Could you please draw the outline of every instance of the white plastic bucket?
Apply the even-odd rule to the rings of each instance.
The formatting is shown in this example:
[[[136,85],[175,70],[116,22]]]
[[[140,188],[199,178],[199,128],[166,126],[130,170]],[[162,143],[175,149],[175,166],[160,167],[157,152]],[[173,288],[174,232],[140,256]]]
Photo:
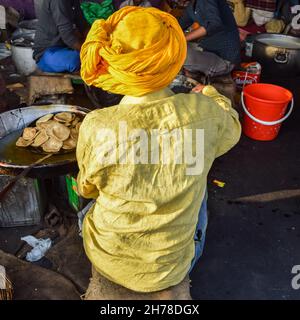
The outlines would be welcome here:
[[[34,72],[37,68],[36,62],[33,58],[33,49],[30,47],[25,47],[11,45],[12,54],[12,58],[15,65],[19,73],[26,76]]]

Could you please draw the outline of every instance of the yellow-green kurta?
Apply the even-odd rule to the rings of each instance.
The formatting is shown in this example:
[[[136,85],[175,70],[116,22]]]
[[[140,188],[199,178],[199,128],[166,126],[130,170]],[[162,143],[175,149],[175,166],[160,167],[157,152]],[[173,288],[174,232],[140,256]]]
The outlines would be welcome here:
[[[79,192],[86,198],[93,198],[97,201],[85,218],[83,226],[83,237],[86,254],[98,272],[112,281],[135,291],[146,292],[158,291],[180,283],[187,274],[194,256],[194,235],[200,207],[207,184],[207,175],[215,158],[225,153],[238,142],[241,130],[237,112],[230,105],[229,100],[219,94],[211,86],[204,88],[203,94],[174,94],[168,89],[137,98],[125,96],[119,105],[91,112],[86,117],[81,127],[77,150],[77,157],[80,171],[78,177]],[[97,159],[97,134],[101,128],[108,128],[117,133],[120,121],[126,121],[128,133],[131,129],[142,128],[149,132],[153,129],[166,130],[181,129],[204,129],[204,169],[201,175],[187,175],[185,164],[170,163],[166,164],[101,164]]]

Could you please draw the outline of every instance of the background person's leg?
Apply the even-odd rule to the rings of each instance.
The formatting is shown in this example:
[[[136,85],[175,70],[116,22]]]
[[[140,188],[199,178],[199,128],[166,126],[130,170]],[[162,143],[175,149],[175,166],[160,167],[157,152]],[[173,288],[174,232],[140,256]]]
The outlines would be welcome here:
[[[203,253],[205,241],[206,231],[208,223],[207,206],[207,202],[208,196],[207,192],[206,192],[202,202],[201,207],[199,212],[199,216],[197,225],[194,238],[195,242],[195,255],[192,261],[189,273],[191,272],[195,265],[202,255]]]
[[[195,48],[195,44],[188,43],[187,57],[184,64],[184,68],[189,71],[193,73],[201,72],[207,76],[213,77],[223,75],[230,73],[234,69],[234,65],[213,53],[204,51],[200,51]]]
[[[80,70],[80,55],[79,51],[61,47],[53,47],[46,50],[40,60],[37,64],[40,69],[45,72],[57,73],[66,72],[74,72]]]

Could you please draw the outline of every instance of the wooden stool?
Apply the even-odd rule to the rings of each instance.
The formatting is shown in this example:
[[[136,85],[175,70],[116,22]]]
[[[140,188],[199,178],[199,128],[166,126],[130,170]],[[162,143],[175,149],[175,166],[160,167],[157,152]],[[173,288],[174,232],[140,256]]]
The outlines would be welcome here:
[[[190,291],[190,282],[188,274],[183,281],[177,285],[161,291],[149,293],[145,293],[137,292],[130,290],[117,284],[112,282],[97,272],[93,266],[92,269],[92,278],[90,279],[90,283],[86,293],[84,297],[85,300],[191,300]]]

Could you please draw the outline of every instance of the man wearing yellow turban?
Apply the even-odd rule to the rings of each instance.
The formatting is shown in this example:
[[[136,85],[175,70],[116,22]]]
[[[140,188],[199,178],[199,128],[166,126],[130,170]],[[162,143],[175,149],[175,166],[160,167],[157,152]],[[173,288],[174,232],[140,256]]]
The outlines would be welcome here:
[[[240,125],[237,112],[232,108],[228,99],[222,96],[211,86],[204,87],[203,93],[174,94],[168,87],[180,70],[186,58],[186,43],[184,35],[176,19],[170,15],[155,8],[124,7],[106,20],[98,20],[93,25],[81,51],[82,77],[86,83],[110,92],[125,96],[118,105],[91,112],[86,117],[80,129],[77,151],[79,169],[78,182],[80,195],[96,200],[83,221],[83,236],[85,251],[93,266],[93,277],[86,296],[90,299],[103,297],[104,288],[96,290],[105,279],[131,292],[137,292],[147,299],[151,293],[179,286],[202,253],[207,222],[206,209],[206,191],[207,175],[215,158],[225,153],[238,142],[240,135]],[[170,139],[166,144],[166,138],[171,135]]]

